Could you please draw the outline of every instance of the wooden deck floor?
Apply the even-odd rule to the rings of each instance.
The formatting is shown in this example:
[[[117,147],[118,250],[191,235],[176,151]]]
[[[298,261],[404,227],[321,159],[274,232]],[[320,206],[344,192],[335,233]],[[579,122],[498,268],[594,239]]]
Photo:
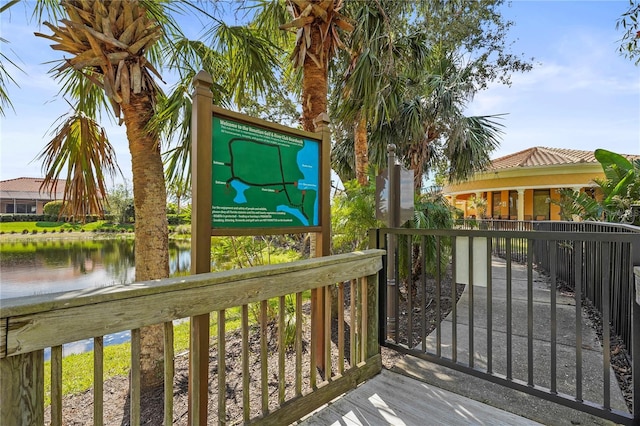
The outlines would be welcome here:
[[[298,424],[305,426],[352,425],[384,425],[405,426],[445,425],[449,426],[462,425],[540,425],[535,422],[473,400],[391,371],[383,369],[382,373],[312,414]]]

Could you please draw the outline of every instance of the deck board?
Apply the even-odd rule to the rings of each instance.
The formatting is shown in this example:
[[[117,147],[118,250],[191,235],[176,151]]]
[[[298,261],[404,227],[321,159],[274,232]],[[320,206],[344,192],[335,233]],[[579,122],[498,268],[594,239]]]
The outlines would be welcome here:
[[[384,369],[381,373],[358,388],[347,393],[300,422],[302,426],[355,425],[407,425],[452,425],[540,425],[535,422],[439,388],[409,377]]]

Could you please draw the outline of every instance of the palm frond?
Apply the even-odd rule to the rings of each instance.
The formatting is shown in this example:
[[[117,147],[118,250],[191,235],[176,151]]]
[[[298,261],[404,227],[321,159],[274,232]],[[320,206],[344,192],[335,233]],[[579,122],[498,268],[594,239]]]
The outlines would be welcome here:
[[[217,48],[225,60],[228,67],[225,77],[224,87],[228,87],[234,101],[241,106],[249,96],[254,96],[265,92],[277,84],[277,80],[273,70],[278,68],[279,60],[279,48],[255,29],[244,27],[219,24],[212,33],[212,47]]]
[[[5,116],[5,112],[6,106],[14,110],[8,91],[8,85],[13,84],[19,87],[17,83],[10,73],[5,67],[5,64],[10,65],[18,71],[22,71],[20,67],[0,50],[0,115]],[[9,42],[5,39],[0,37],[0,44],[7,43]]]
[[[500,115],[487,116],[462,117],[447,140],[447,157],[450,163],[448,176],[450,181],[460,181],[466,179],[474,173],[486,169],[491,162],[490,155],[499,145],[503,125],[495,120],[503,117]]]
[[[80,112],[75,112],[63,120],[59,127],[55,129],[54,136],[39,155],[37,159],[42,161],[42,169],[45,176],[41,188],[50,188],[57,179],[61,178],[66,171],[66,183],[63,200],[64,206],[61,214],[84,217],[90,214],[102,214],[107,194],[106,177],[113,177],[115,173],[120,171],[116,163],[116,154],[106,135],[104,128],[100,127],[96,121]]]

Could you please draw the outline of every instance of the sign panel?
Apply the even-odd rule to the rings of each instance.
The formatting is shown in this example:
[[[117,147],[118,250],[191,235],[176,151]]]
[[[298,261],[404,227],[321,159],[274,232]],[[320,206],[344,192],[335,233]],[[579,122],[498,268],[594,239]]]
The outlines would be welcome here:
[[[300,137],[289,133],[261,127],[226,117],[213,115],[212,153],[212,228],[313,227],[319,224],[320,141]]]
[[[390,187],[390,181],[387,170],[383,170],[376,178],[376,191],[375,195],[376,205],[376,218],[385,222],[390,227],[395,225],[389,223],[389,208],[394,208],[393,196],[395,193],[396,213],[398,220],[398,225],[402,225],[405,222],[414,218],[414,192],[413,181],[414,171],[405,169],[399,165],[395,165],[396,171],[399,175],[396,184],[397,186],[393,192]]]
[[[407,221],[414,219],[415,212],[414,197],[414,171],[405,169],[404,167],[401,167],[400,172],[400,195],[399,216],[400,220],[399,223],[402,224]]]

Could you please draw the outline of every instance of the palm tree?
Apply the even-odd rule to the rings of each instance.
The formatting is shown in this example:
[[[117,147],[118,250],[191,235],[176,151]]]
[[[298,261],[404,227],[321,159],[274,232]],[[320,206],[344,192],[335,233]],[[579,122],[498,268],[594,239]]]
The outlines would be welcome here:
[[[294,18],[289,22],[280,26],[280,30],[296,29],[296,41],[291,57],[294,68],[302,68],[302,126],[305,131],[316,131],[314,121],[322,114],[327,114],[327,100],[329,83],[328,74],[329,64],[331,60],[344,45],[340,36],[340,30],[347,31],[353,30],[353,26],[346,17],[340,13],[343,6],[343,0],[322,1],[318,0],[287,0],[287,9]]]
[[[458,62],[449,55],[442,55],[436,49],[428,66],[429,74],[424,81],[416,85],[416,90],[412,97],[407,98],[394,125],[403,130],[402,139],[407,142],[401,146],[405,163],[414,171],[414,188],[418,194],[421,190],[425,174],[438,169],[449,180],[463,180],[475,172],[486,168],[490,162],[490,153],[498,147],[501,124],[494,120],[500,116],[464,116],[464,110],[476,91],[471,76],[471,66],[459,68]]]
[[[166,191],[161,153],[162,116],[187,112],[185,97],[181,95],[187,84],[179,83],[173,95],[165,97],[156,82],[162,76],[153,64],[180,66],[179,75],[184,78],[191,78],[198,68],[188,67],[194,63],[210,72],[243,49],[227,45],[226,55],[216,53],[202,43],[186,41],[172,18],[172,13],[182,13],[178,3],[161,3],[132,0],[106,2],[95,0],[63,0],[60,4],[66,15],[57,25],[44,22],[53,35],[36,34],[54,41],[53,48],[71,54],[55,72],[64,85],[64,91],[79,101],[69,125],[60,127],[58,134],[41,155],[50,169],[47,178],[52,179],[58,176],[66,163],[68,187],[74,189],[64,195],[74,209],[87,204],[97,207],[104,197],[103,170],[115,164],[109,141],[98,130],[97,122],[86,117],[94,117],[105,96],[117,119],[126,126],[132,162],[133,192],[136,218],[135,227],[136,281],[169,277],[168,228],[166,213]],[[146,327],[141,334],[141,382],[144,389],[162,384],[163,326]],[[254,64],[239,62],[223,68],[233,71],[225,74],[234,79],[230,84],[243,85],[249,75],[264,89],[272,80],[269,76],[273,66],[272,57],[261,51],[261,68],[250,71],[246,67]],[[243,29],[237,30],[221,25],[217,28],[227,36],[226,42],[241,40],[247,51],[259,49],[265,44]],[[178,136],[188,139],[188,129]],[[240,93],[234,86],[226,93]],[[168,110],[159,112],[159,106]]]
[[[494,116],[464,117],[461,113],[477,91],[486,87],[487,82],[497,80],[508,83],[511,72],[531,69],[530,65],[507,52],[505,35],[511,23],[504,21],[496,10],[503,0],[493,0],[485,2],[431,1],[398,2],[411,7],[410,13],[391,0],[374,4],[381,4],[383,18],[376,21],[351,11],[350,16],[358,16],[350,43],[352,69],[365,68],[368,62],[378,66],[360,74],[350,72],[343,83],[345,90],[335,97],[341,97],[338,117],[349,117],[336,133],[337,139],[332,152],[332,164],[343,180],[361,175],[367,161],[381,168],[386,164],[386,144],[392,141],[401,148],[405,163],[415,170],[416,189],[420,188],[425,169],[445,169],[447,177],[459,179],[487,163],[489,153],[494,149],[500,127]],[[366,114],[358,102],[368,93],[376,93],[365,102]],[[369,25],[372,29],[361,43],[356,39],[355,34],[366,33]],[[464,66],[450,58],[464,58],[469,62]],[[386,34],[393,41],[386,44],[379,43]],[[367,133],[363,122],[355,117],[367,116]],[[361,123],[354,132],[350,127],[354,120]],[[380,26],[393,29],[376,35]],[[358,52],[364,52],[362,62]]]
[[[421,69],[426,52],[426,44],[421,41],[422,33],[403,34],[403,29],[407,14],[412,8],[409,2],[386,0],[377,2],[358,2],[350,11],[350,15],[356,23],[349,40],[349,57],[345,60],[346,70],[340,84],[342,89],[334,91],[334,115],[343,126],[353,126],[355,178],[361,185],[367,185],[369,161],[368,148],[368,136],[370,129],[396,113],[404,86],[400,77],[404,71],[414,73]]]
[[[53,49],[65,51],[73,56],[55,71],[62,74],[68,70],[86,79],[102,90],[112,106],[115,116],[125,124],[132,164],[134,204],[136,213],[135,236],[136,281],[140,281],[169,277],[168,242],[168,226],[166,214],[166,192],[159,134],[149,131],[148,124],[153,116],[160,90],[153,76],[161,77],[151,63],[149,53],[162,36],[162,28],[158,19],[161,9],[150,10],[135,1],[104,2],[94,1],[62,0],[61,5],[69,18],[61,20],[59,25],[44,23],[54,34],[35,34],[53,40]],[[143,330],[141,334],[141,380],[145,388],[158,386],[162,381],[163,325],[156,325]],[[64,128],[54,139],[74,140],[83,149],[79,153],[73,146],[49,145],[43,156],[49,159],[45,165],[63,158],[64,153],[73,152],[78,159],[96,152],[108,152],[108,142],[105,138],[88,140],[86,131],[72,136],[70,128]],[[87,168],[82,162],[69,163],[69,176],[73,188],[82,188],[77,178],[85,173]],[[89,187],[81,194],[64,194],[75,204],[86,198],[98,199],[103,195]],[[111,162],[108,154],[96,160]],[[101,170],[100,163],[94,163],[92,169]],[[93,177],[82,182],[101,181]]]

